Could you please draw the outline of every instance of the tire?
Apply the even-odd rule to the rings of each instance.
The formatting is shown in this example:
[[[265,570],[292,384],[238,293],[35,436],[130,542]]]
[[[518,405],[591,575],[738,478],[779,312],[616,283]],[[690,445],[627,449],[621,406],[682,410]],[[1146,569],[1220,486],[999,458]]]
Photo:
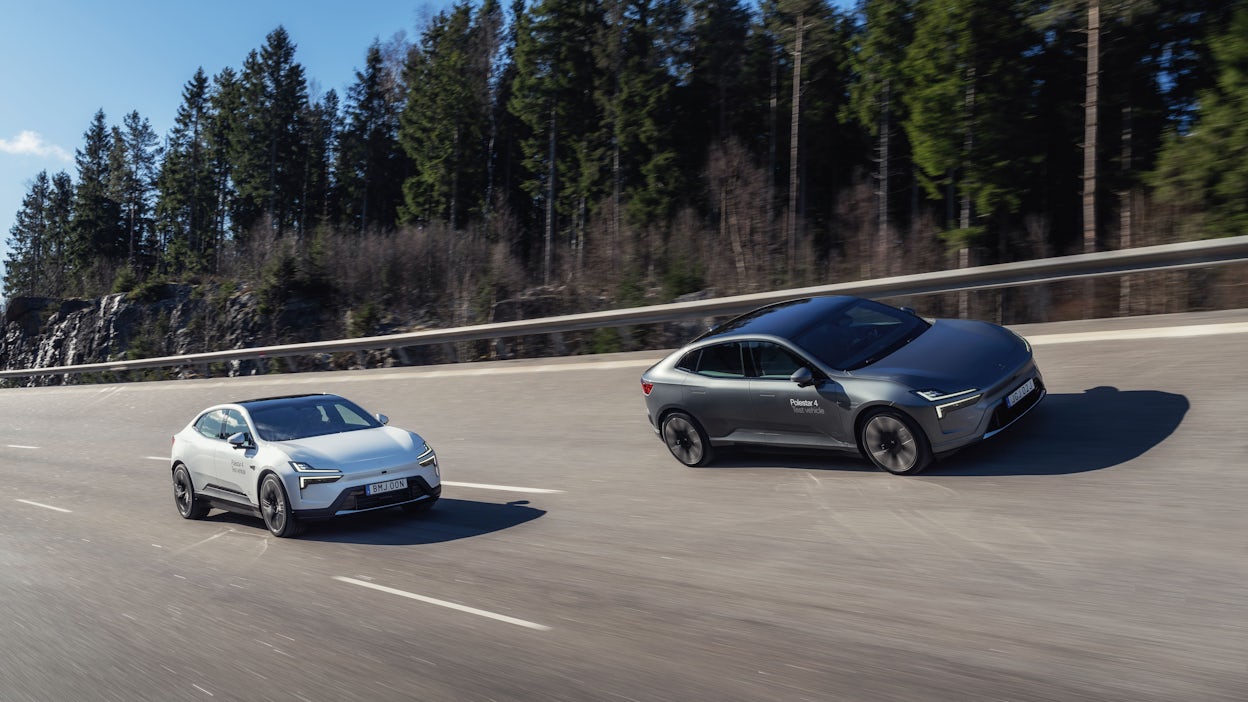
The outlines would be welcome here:
[[[410,515],[422,515],[427,513],[432,509],[438,498],[433,498],[416,502],[406,503],[400,506],[404,512]]]
[[[195,492],[193,484],[187,468],[180,463],[175,466],[172,477],[175,504],[181,517],[185,519],[201,519],[206,516],[210,509],[209,505],[199,499]]]
[[[896,475],[914,475],[928,467],[933,459],[928,439],[909,417],[897,411],[886,409],[871,414],[862,422],[859,432],[859,444],[862,452],[877,468]]]
[[[258,492],[261,515],[266,526],[273,535],[280,538],[293,537],[302,531],[302,526],[291,512],[288,498],[281,480],[275,474],[269,473],[262,479]]]
[[[713,458],[713,449],[704,431],[694,418],[683,412],[672,412],[663,419],[661,427],[661,436],[673,456],[684,465],[692,467],[707,465]]]

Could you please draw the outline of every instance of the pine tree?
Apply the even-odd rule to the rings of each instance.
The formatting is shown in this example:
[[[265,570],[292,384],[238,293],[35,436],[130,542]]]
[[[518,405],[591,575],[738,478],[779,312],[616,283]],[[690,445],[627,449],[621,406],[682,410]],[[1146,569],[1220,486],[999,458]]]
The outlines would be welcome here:
[[[121,210],[118,202],[111,197],[109,187],[112,177],[111,164],[114,142],[103,111],[98,110],[84,135],[84,146],[76,151],[77,174],[71,230],[71,267],[78,272],[83,273],[99,260],[104,261],[116,261],[124,258],[126,251],[126,235],[121,223]]]
[[[371,228],[390,228],[395,224],[401,189],[401,154],[398,147],[399,117],[401,98],[398,79],[384,63],[379,42],[375,42],[368,48],[364,70],[356,72],[356,82],[348,89],[346,107],[346,123],[342,131],[336,170],[344,218],[355,231],[362,232]]]
[[[11,227],[7,244],[10,250],[10,257],[5,261],[4,297],[44,295],[48,293],[45,271],[47,264],[45,259],[49,236],[52,189],[46,171],[40,171],[34,178]]]
[[[1209,43],[1217,70],[1216,86],[1200,93],[1195,121],[1187,131],[1175,130],[1168,135],[1152,180],[1162,201],[1177,207],[1189,221],[1183,226],[1189,236],[1210,237],[1238,235],[1248,231],[1248,7],[1242,1],[1225,30],[1212,38]]]
[[[962,246],[985,231],[986,217],[1018,210],[1026,168],[1031,158],[1031,142],[1027,137],[1026,116],[1031,113],[1027,65],[1022,54],[1034,43],[1015,7],[984,0],[935,0],[921,7],[913,41],[902,64],[905,77],[905,127],[922,183],[932,198],[946,197],[946,220],[956,231],[949,236],[953,246]]]
[[[211,203],[210,240],[206,242],[205,251],[214,255],[209,269],[216,272],[220,265],[220,256],[228,240],[240,238],[239,218],[253,215],[239,196],[235,182],[235,155],[240,149],[235,145],[238,139],[245,137],[242,86],[234,70],[226,66],[214,79],[209,99],[206,152],[211,183]]]
[[[412,163],[413,174],[403,184],[402,220],[412,222],[447,221],[453,230],[462,227],[469,217],[482,212],[486,205],[492,109],[494,58],[498,50],[496,7],[491,14],[478,14],[475,18],[468,2],[462,2],[434,18],[421,37],[420,45],[410,53],[405,72],[408,98],[400,118],[399,142]]]
[[[889,241],[895,228],[891,218],[894,205],[892,200],[894,165],[908,162],[908,148],[898,125],[905,119],[901,98],[903,85],[902,62],[913,35],[914,0],[868,0],[864,3],[865,29],[856,39],[852,65],[856,80],[852,83],[849,108],[859,123],[865,127],[875,141],[874,165],[876,188],[876,240],[880,243]]]
[[[113,145],[110,157],[109,180],[109,195],[120,207],[125,239],[126,262],[132,270],[146,269],[146,260],[156,247],[153,237],[152,217],[157,179],[157,164],[161,153],[156,135],[147,119],[141,117],[136,110],[124,116],[122,127],[113,127]]]
[[[231,135],[233,180],[237,189],[237,203],[234,214],[235,237],[244,239],[253,227],[265,225],[278,234],[292,229],[301,233],[304,223],[299,219],[304,183],[306,119],[308,98],[304,69],[294,58],[296,47],[283,26],[266,35],[266,42],[259,52],[251,51],[245,61],[241,77],[241,117],[234,126],[237,131]]]
[[[183,103],[178,109],[158,178],[158,245],[167,267],[176,272],[186,270],[197,272],[210,270],[213,257],[214,236],[212,227],[216,196],[210,153],[210,86],[206,73],[200,67],[183,89]]]
[[[567,234],[564,238],[574,247],[582,243],[589,204],[602,177],[594,172],[602,166],[590,158],[597,148],[594,139],[601,121],[600,112],[592,97],[602,75],[596,70],[592,47],[584,38],[600,35],[603,19],[600,5],[576,0],[544,0],[522,16],[515,52],[516,74],[508,109],[523,123],[528,135],[521,142],[527,174],[521,186],[544,212],[541,277],[544,283],[551,282],[556,231]]]

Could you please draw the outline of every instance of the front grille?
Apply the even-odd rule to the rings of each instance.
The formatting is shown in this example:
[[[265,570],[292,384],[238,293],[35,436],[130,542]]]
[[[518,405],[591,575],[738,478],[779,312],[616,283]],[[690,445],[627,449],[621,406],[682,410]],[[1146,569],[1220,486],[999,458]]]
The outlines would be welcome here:
[[[420,477],[408,477],[408,488],[374,495],[367,495],[365,487],[352,488],[346,491],[336,509],[340,511],[347,511],[366,510],[395,505],[413,500],[425,495],[436,497],[435,491]]]
[[[1031,393],[1020,402],[1012,407],[1007,407],[1005,399],[1001,400],[993,414],[987,430],[989,432],[994,432],[1009,425],[1037,404],[1046,392],[1040,377],[1035,377],[1036,387]]]

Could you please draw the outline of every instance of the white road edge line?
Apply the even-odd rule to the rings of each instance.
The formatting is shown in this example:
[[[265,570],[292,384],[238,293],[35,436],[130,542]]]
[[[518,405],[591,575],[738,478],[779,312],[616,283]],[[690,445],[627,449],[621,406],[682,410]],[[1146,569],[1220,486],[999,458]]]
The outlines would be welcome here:
[[[343,576],[332,576],[336,580],[419,601],[512,624],[539,631],[549,631],[551,627],[520,619],[425,596]]]
[[[10,444],[6,446],[9,448],[20,449],[33,450],[37,450],[41,447],[34,446],[24,445],[18,445]]]
[[[1096,331],[1050,334],[1042,334],[1024,337],[1034,346],[1100,341],[1170,339],[1241,333],[1248,333],[1248,322],[1229,323],[1151,328],[1130,329],[1110,331]]]
[[[442,485],[457,487],[481,489],[505,491],[524,493],[543,494],[554,494],[563,493],[564,490],[509,486],[464,482],[442,481]]]
[[[62,508],[23,499],[16,499],[16,501],[22,503],[47,509],[65,513],[71,513],[72,510]]]

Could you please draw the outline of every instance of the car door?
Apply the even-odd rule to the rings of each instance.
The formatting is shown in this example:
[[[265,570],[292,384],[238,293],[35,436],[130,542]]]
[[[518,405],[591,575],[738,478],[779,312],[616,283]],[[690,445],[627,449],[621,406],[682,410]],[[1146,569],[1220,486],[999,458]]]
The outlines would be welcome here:
[[[220,438],[216,443],[216,475],[220,486],[240,495],[247,496],[254,504],[256,488],[254,478],[249,478],[255,471],[254,457],[257,449],[251,447],[251,431],[241,413],[234,409],[223,410]],[[248,439],[249,448],[241,449],[229,444],[228,438],[237,433],[243,433]]]
[[[744,344],[745,357],[750,371],[751,399],[759,430],[764,433],[763,441],[779,445],[821,447],[839,447],[852,446],[854,441],[852,429],[849,425],[849,401],[840,384],[826,377],[812,364],[788,348],[770,341],[751,341]],[[790,376],[802,367],[812,369],[814,384],[803,387],[792,381]]]
[[[684,406],[702,425],[710,438],[721,438],[748,431],[751,399],[749,384],[742,356],[741,345],[737,342],[725,342],[704,347],[691,353],[682,363],[685,368],[695,374],[684,386]]]
[[[201,415],[194,423],[194,432],[188,440],[192,448],[184,453],[182,458],[192,478],[193,483],[198,490],[216,483],[216,475],[217,445],[222,429],[224,414],[223,410],[215,410]]]

